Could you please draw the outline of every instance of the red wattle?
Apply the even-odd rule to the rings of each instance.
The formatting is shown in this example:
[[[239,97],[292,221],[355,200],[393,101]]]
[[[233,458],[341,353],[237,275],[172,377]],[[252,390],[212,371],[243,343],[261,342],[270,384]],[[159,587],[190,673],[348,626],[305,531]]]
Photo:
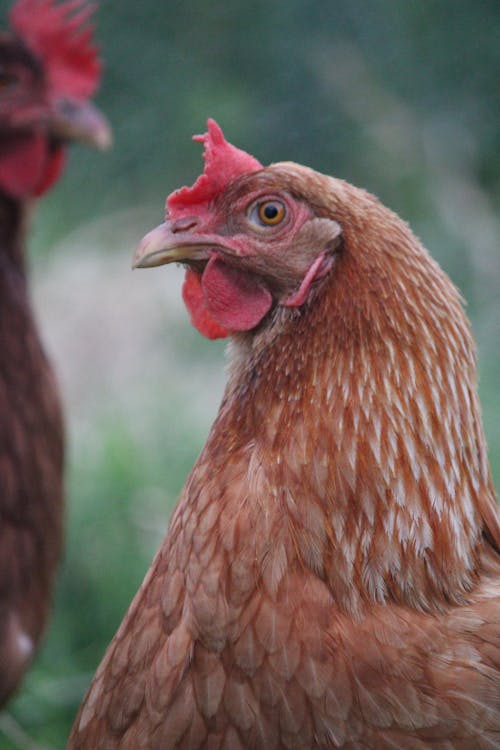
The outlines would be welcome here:
[[[225,260],[214,253],[208,262],[202,277],[203,300],[210,315],[215,321],[230,331],[246,331],[255,328],[270,309],[272,304],[272,296],[268,289],[251,275],[227,264]]]
[[[52,148],[50,152],[47,156],[46,164],[40,180],[33,193],[34,196],[38,197],[50,189],[58,179],[60,176],[66,161],[66,152],[64,148],[58,145]]]
[[[30,133],[3,138],[0,143],[0,189],[12,197],[20,200],[33,196],[39,196],[50,188],[58,178],[64,165],[64,149],[59,146],[51,148],[45,135],[41,133]]]
[[[37,133],[32,133],[2,138],[0,145],[0,186],[3,191],[14,198],[21,199],[32,195],[40,181],[47,161],[47,143],[44,135]]]
[[[210,315],[206,307],[203,297],[203,292],[200,275],[189,268],[186,273],[182,290],[182,294],[184,302],[188,310],[192,324],[201,334],[210,339],[226,338],[230,333],[227,329],[218,324]]]

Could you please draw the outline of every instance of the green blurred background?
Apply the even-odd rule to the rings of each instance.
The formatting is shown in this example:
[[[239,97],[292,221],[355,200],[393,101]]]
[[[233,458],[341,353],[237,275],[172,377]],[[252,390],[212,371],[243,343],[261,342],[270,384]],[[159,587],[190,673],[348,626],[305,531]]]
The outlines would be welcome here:
[[[175,269],[130,273],[131,254],[140,236],[161,220],[165,195],[174,188],[193,181],[201,169],[201,147],[190,142],[191,134],[204,131],[207,116],[216,117],[230,140],[266,163],[290,158],[368,188],[407,220],[465,295],[478,344],[481,398],[497,487],[500,474],[500,327],[498,226],[493,207],[499,193],[497,43],[498,2],[483,0],[381,0],[369,3],[355,0],[247,2],[103,1],[97,15],[97,33],[106,67],[98,101],[115,128],[115,150],[103,155],[74,148],[64,179],[36,208],[29,241],[35,301],[47,345],[58,371],[66,403],[69,443],[67,540],[51,624],[42,650],[19,695],[0,717],[0,749],[52,750],[63,747],[82,694],[161,541],[171,509],[215,415],[224,383],[223,344],[204,341],[189,325],[180,297],[181,273]],[[9,4],[0,0],[3,26]]]

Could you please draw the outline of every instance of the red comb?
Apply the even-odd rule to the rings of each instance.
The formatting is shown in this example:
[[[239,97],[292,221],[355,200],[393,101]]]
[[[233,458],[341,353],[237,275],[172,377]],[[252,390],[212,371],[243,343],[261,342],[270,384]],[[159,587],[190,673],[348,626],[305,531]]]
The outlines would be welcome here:
[[[192,187],[184,187],[173,192],[167,199],[167,208],[170,218],[178,217],[188,211],[192,211],[193,207],[208,203],[227,187],[230,182],[237,177],[246,174],[262,169],[262,165],[253,157],[227,142],[221,129],[214,120],[208,119],[207,124],[208,132],[203,135],[195,135],[192,140],[204,143],[204,152],[205,168]]]
[[[50,86],[54,96],[68,96],[74,99],[84,100],[92,95],[99,82],[101,67],[96,48],[92,42],[93,28],[87,22],[96,7],[81,0],[71,0],[57,4],[52,0],[18,0],[9,13],[12,27],[25,44],[43,63]]]

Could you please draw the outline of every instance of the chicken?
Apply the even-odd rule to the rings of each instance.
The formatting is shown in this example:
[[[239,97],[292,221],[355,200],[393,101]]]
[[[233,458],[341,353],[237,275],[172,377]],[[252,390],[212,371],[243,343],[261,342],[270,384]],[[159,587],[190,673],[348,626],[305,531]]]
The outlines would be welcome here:
[[[25,268],[24,243],[26,216],[31,197],[41,195],[54,183],[62,169],[67,140],[79,139],[102,148],[108,145],[111,131],[105,119],[88,100],[99,80],[100,64],[87,21],[91,9],[74,2],[55,6],[51,0],[18,0],[9,13],[12,31],[0,34],[0,497],[0,707],[16,687],[33,656],[47,620],[56,567],[61,549],[63,503],[63,428],[58,393],[52,370],[41,345],[32,311]]]
[[[179,261],[187,266],[183,295],[194,325],[207,337],[231,336],[229,379],[217,419],[184,488],[160,550],[95,675],[73,727],[69,749],[115,750],[338,748],[345,750],[482,750],[500,748],[500,522],[489,469],[476,388],[474,345],[457,290],[403,222],[369,193],[291,162],[262,167],[255,159],[227,143],[217,124],[209,120],[204,142],[205,170],[192,187],[178,190],[168,197],[166,222],[147,235],[136,252],[135,266],[145,268]]]

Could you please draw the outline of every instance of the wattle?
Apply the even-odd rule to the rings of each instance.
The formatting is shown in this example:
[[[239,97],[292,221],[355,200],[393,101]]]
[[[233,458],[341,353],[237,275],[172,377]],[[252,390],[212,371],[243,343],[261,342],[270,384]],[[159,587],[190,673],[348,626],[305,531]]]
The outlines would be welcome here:
[[[189,268],[186,272],[182,290],[182,296],[189,313],[192,325],[203,335],[212,340],[220,338],[224,338],[230,335],[230,331],[218,324],[210,315],[206,307],[203,297],[203,291],[201,283],[201,276]]]
[[[272,304],[272,296],[268,289],[252,275],[235,267],[228,265],[224,260],[214,253],[210,259],[202,276],[203,297],[207,309],[214,320],[227,329],[233,331],[247,331],[256,327],[268,312]]]
[[[202,334],[211,339],[226,337],[232,332],[251,330],[257,326],[268,312],[272,304],[272,296],[268,289],[251,275],[228,264],[214,252],[201,276],[189,269],[186,274],[183,290],[183,299],[189,311],[192,323]]]
[[[62,145],[52,145],[47,150],[47,156],[44,170],[43,168],[40,180],[33,192],[34,196],[39,197],[50,189],[59,178],[66,162],[66,151]]]
[[[31,196],[39,196],[51,187],[60,175],[64,162],[64,151],[62,147],[50,145],[45,135],[41,133],[26,133],[3,138],[0,143],[0,188],[7,194],[16,199],[24,199]]]

